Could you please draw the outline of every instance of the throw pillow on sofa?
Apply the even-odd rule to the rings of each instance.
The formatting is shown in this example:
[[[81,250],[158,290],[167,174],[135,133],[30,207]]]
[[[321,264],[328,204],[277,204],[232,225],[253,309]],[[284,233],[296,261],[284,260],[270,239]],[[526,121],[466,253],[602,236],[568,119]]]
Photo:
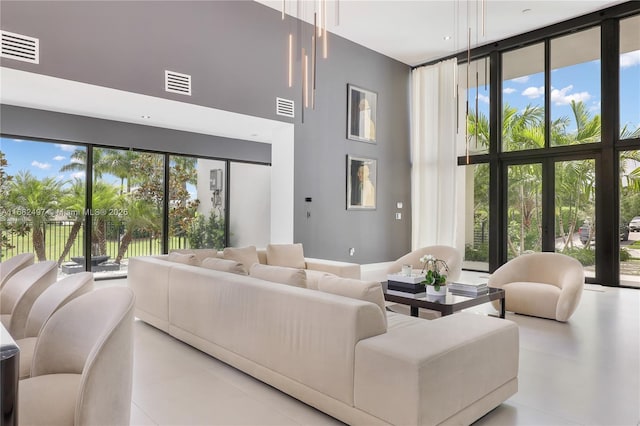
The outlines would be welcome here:
[[[182,254],[194,254],[199,262],[201,262],[205,259],[211,257],[218,257],[218,251],[215,249],[171,249],[170,253],[176,252]]]
[[[238,248],[228,247],[223,249],[223,258],[229,260],[233,260],[243,265],[246,272],[248,274],[252,265],[259,262],[257,251],[255,246],[247,246],[249,247]]]
[[[200,264],[195,254],[185,254],[174,252],[168,254],[167,261],[185,264],[195,266],[199,266]]]
[[[269,244],[266,249],[267,263],[268,265],[279,266],[302,269],[306,269],[306,263],[304,257],[303,248],[302,244],[299,243],[295,244]]]
[[[201,266],[205,268],[224,272],[228,272],[237,274],[242,275],[247,275],[244,266],[240,263],[233,260],[213,258],[214,257],[210,257],[202,260]]]
[[[318,290],[325,292],[370,302],[378,305],[381,310],[386,324],[386,312],[384,296],[380,282],[370,281],[370,282],[327,275],[320,278],[318,282]]]
[[[276,266],[264,265],[257,263],[251,267],[249,275],[255,278],[273,282],[285,284],[298,287],[306,288],[306,274],[304,270],[300,269]]]

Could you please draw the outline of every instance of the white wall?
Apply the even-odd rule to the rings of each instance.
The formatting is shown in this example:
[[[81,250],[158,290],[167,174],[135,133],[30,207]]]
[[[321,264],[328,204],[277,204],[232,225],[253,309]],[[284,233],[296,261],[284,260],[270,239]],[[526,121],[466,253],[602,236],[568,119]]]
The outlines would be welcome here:
[[[272,168],[268,166],[243,163],[231,163],[230,179],[230,225],[229,246],[240,247],[251,245],[258,247],[266,247],[271,241],[271,178]]]

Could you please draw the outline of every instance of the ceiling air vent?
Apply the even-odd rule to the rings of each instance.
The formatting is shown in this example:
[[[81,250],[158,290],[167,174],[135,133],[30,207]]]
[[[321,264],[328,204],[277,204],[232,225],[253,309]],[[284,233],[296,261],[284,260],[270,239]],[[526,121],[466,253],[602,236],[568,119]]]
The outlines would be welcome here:
[[[293,118],[295,117],[294,110],[294,101],[277,97],[276,100],[276,114],[282,116]]]
[[[1,57],[38,64],[39,62],[39,39],[2,30],[1,33]]]
[[[165,90],[169,92],[187,95],[191,96],[191,76],[171,71],[165,70]]]

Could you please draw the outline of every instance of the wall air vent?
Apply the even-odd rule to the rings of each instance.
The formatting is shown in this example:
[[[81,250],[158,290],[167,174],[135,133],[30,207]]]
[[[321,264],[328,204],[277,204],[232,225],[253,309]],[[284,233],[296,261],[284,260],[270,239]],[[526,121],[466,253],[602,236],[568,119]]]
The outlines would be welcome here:
[[[39,39],[2,30],[1,33],[1,57],[38,64],[39,62]]]
[[[191,76],[171,71],[165,70],[165,90],[168,92],[182,94],[191,96]]]
[[[295,117],[294,105],[294,101],[277,97],[276,100],[276,114],[282,116],[293,118]]]

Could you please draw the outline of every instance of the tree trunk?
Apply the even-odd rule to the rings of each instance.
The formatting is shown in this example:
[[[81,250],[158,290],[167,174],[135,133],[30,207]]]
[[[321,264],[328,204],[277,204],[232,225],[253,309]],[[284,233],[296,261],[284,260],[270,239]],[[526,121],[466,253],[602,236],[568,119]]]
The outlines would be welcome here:
[[[121,242],[116,259],[115,258],[115,263],[119,264],[126,253],[129,245],[132,240],[132,234],[128,229],[121,241]]]
[[[75,220],[69,234],[69,235],[65,244],[63,251],[58,260],[58,265],[61,265],[67,255],[70,251],[74,243],[81,228],[82,224],[82,220]]]
[[[92,240],[92,246],[98,251],[95,253],[91,253],[92,256],[101,255],[107,255],[106,229],[106,221],[100,217],[96,222],[95,231]]]
[[[525,247],[525,209],[526,209],[524,197],[524,189],[523,185],[520,185],[521,212],[520,234],[519,249],[519,253],[515,254],[518,256],[524,253]]]
[[[44,239],[44,235],[40,225],[33,225],[32,237],[33,247],[36,254],[38,258],[38,261],[46,261],[46,253]]]

